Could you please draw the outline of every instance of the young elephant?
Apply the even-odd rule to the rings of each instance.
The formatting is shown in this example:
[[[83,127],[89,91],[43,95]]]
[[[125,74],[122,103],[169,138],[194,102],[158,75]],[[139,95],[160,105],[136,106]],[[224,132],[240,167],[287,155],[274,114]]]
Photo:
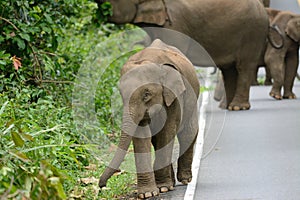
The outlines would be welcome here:
[[[273,81],[273,87],[269,95],[278,100],[284,98],[291,99],[295,99],[296,95],[292,91],[293,86],[295,78],[297,74],[298,65],[299,61],[299,57],[298,50],[299,52],[300,32],[300,15],[285,11],[281,11],[283,12],[278,13],[270,25],[269,36],[268,34],[269,43],[266,50],[265,57],[265,62],[270,70]],[[281,92],[282,86],[284,90],[283,96],[282,98]]]
[[[179,153],[177,179],[184,184],[190,182],[192,178],[191,168],[193,152],[193,147],[198,131],[197,99],[199,95],[200,85],[194,68],[191,62],[176,48],[169,46],[157,39],[148,47],[132,56],[122,68],[119,88],[122,96],[124,109],[123,112],[121,139],[113,159],[100,178],[99,185],[101,187],[105,186],[107,181],[119,166],[123,160],[131,140],[133,141],[137,174],[137,186],[139,198],[146,198],[158,195],[159,192],[166,192],[173,189],[175,183],[175,179],[172,164],[172,155],[174,140],[177,135],[180,147]],[[155,159],[153,169],[151,161],[151,143],[155,150]]]
[[[265,45],[258,62],[257,68],[254,75],[254,80],[252,81],[252,85],[259,85],[257,78],[259,67],[265,67],[266,75],[264,84],[267,85],[272,85],[272,79],[270,71],[268,67],[265,63],[264,56],[265,58],[265,53],[267,48],[268,42],[268,40],[266,40],[265,43]],[[281,11],[279,10],[268,8],[266,8],[267,13],[268,15],[269,23],[271,24],[274,19]]]

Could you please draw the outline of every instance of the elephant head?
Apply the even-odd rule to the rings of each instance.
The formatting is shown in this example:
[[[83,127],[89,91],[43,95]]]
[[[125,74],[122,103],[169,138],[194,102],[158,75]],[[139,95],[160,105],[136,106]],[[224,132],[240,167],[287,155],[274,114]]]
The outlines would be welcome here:
[[[113,15],[109,19],[109,21],[118,24],[133,23],[137,24],[141,23],[146,24],[152,24],[156,25],[163,26],[168,18],[167,10],[166,10],[164,2],[161,0],[105,0],[96,0],[97,4],[101,4],[104,2],[110,2],[112,6],[113,10]]]
[[[123,68],[119,86],[119,88],[123,101],[123,108],[122,131],[118,149],[114,156],[114,157],[110,164],[100,178],[99,185],[101,187],[105,186],[107,181],[119,167],[125,156],[128,148],[131,141],[132,137],[139,138],[150,138],[154,134],[161,130],[167,117],[166,109],[173,104],[176,99],[180,101],[181,97],[186,89],[183,78],[179,72],[172,65],[157,64],[146,61],[142,63],[126,63]],[[151,119],[156,118],[155,121]]]
[[[296,15],[290,12],[285,12],[283,11],[278,14],[277,15],[271,23],[270,25],[268,37],[270,43],[274,48],[278,49],[282,48],[285,44],[286,41],[290,39],[298,44],[300,40],[300,15]]]
[[[292,40],[298,43],[300,42],[300,15],[298,15],[293,17],[292,17],[289,21],[286,27],[285,32]]]
[[[129,71],[122,75],[119,88],[122,96],[124,108],[124,113],[128,113],[130,118],[137,126],[141,125],[144,126],[150,123],[151,119],[162,111],[164,107],[169,107],[177,99],[182,95],[186,88],[181,74],[173,66],[164,64],[160,65],[146,61],[142,63],[127,63],[123,68],[129,68]],[[139,134],[137,137],[141,137]]]

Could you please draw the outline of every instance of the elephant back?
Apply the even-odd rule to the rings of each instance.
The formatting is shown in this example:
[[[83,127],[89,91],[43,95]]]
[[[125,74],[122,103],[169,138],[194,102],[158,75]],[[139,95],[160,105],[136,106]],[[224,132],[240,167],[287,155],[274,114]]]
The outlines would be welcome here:
[[[123,68],[121,73],[123,74],[134,67],[136,67],[145,62],[150,62],[162,65],[169,65],[173,66],[176,70],[182,74],[194,89],[195,94],[199,95],[199,88],[200,86],[196,71],[193,65],[190,61],[181,51],[174,47],[168,45],[164,43],[160,40],[156,38],[150,46],[131,56],[125,64]]]

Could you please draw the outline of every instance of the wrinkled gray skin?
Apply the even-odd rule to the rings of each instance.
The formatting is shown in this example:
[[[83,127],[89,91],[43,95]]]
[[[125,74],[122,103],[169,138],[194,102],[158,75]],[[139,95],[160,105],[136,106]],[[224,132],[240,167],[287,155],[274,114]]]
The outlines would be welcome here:
[[[266,71],[266,76],[265,85],[272,85],[272,81],[271,80],[272,78],[270,70],[268,66],[265,62],[265,58],[268,45],[270,46],[269,40],[271,39],[267,39],[264,43],[265,45],[263,50],[258,61],[257,69],[256,69],[253,80],[252,85],[258,85],[257,76],[259,66],[260,67],[265,67]],[[214,95],[214,99],[218,101],[220,101],[220,108],[226,108],[226,102],[224,89],[222,77],[219,73],[218,78],[218,80]],[[269,22],[271,25],[273,21],[278,14],[282,12],[282,11],[274,9],[268,8],[266,8],[267,13],[269,18]],[[277,44],[277,47],[276,46],[274,47],[276,44],[270,45],[276,49],[281,47],[282,44]],[[269,55],[270,58],[279,56],[275,54],[278,52],[276,50],[274,55]],[[286,58],[286,60],[293,59],[291,58]],[[281,36],[276,35],[279,37]]]
[[[265,40],[264,43],[265,44],[258,61],[257,67],[255,71],[254,70],[253,80],[251,83],[251,85],[258,85],[257,76],[259,68],[260,67],[265,67],[266,73],[265,85],[271,85],[272,83],[271,78],[272,80],[270,71],[266,65],[264,61],[264,57],[267,46],[267,40]],[[224,84],[222,75],[219,72],[217,78],[218,78],[216,86],[214,93],[214,99],[217,101],[221,101],[219,107],[225,109],[226,107],[226,100]],[[263,0],[261,1],[266,9],[268,15],[269,23],[272,21],[279,11],[277,10],[272,9],[268,8],[270,5],[270,0]]]
[[[272,85],[271,75],[270,71],[266,65],[264,61],[264,57],[267,46],[268,41],[266,39],[265,44],[265,45],[261,54],[260,59],[259,59],[257,68],[255,72],[253,81],[252,81],[251,85],[259,85],[257,78],[259,67],[265,67],[266,75],[264,84],[267,85]],[[280,11],[278,10],[268,8],[270,5],[270,1],[263,1],[263,3],[266,8],[267,13],[268,15],[269,23],[271,23],[275,17]]]
[[[295,78],[297,74],[298,65],[299,61],[299,56],[300,28],[300,15],[291,12],[285,11],[280,11],[276,16],[270,25],[270,30],[268,35],[269,43],[266,50],[265,57],[265,62],[270,70],[273,81],[273,86],[269,95],[278,100],[283,98],[288,99],[295,99],[296,97],[292,90]],[[281,90],[283,87],[283,96]]]
[[[113,159],[100,178],[99,185],[101,187],[105,186],[107,181],[119,167],[124,158],[131,140],[133,141],[137,174],[137,186],[139,198],[146,198],[158,195],[159,192],[166,192],[173,189],[175,182],[175,178],[172,166],[172,155],[174,139],[177,135],[180,147],[178,163],[177,179],[184,184],[190,182],[192,178],[191,168],[193,153],[193,148],[198,130],[197,100],[199,93],[200,87],[196,72],[192,64],[179,50],[165,44],[159,40],[155,40],[150,46],[132,56],[123,67],[121,72],[120,89],[123,101],[124,108],[123,112],[122,131],[118,149]],[[153,168],[152,165],[150,151],[153,144],[155,151],[155,160]]]
[[[113,15],[109,21],[121,24],[128,23],[133,23],[142,27],[153,26],[158,26],[178,31],[191,37],[205,48],[222,72],[224,77],[227,102],[227,108],[230,110],[246,110],[250,108],[249,97],[249,91],[254,72],[260,55],[263,48],[268,29],[268,18],[262,3],[258,0],[244,0],[242,1],[232,0],[147,0],[143,1],[139,0],[110,0],[113,7]],[[254,44],[253,41],[259,41]],[[100,3],[104,1],[98,0]]]

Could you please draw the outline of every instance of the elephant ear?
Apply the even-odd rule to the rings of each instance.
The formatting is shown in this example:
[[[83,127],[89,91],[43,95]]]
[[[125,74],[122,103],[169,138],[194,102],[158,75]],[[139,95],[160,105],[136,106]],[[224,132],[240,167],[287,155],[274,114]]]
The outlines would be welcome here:
[[[285,31],[288,36],[293,40],[296,42],[299,42],[300,40],[300,23],[298,19],[296,18],[292,18],[294,19],[289,20],[289,22],[287,23]]]
[[[276,24],[269,27],[268,42],[269,40],[269,42],[274,48],[279,49],[283,47],[284,43],[283,36],[281,31],[277,25]]]
[[[135,18],[133,22],[136,23],[144,23],[155,24],[161,26],[163,26],[168,18],[167,15],[165,6],[162,0],[145,0],[147,1],[142,1],[138,6],[137,13]]]
[[[176,99],[180,97],[186,89],[183,79],[182,75],[174,68],[174,66],[167,64],[163,65],[162,64],[163,73],[162,80],[161,80],[164,90],[163,89],[163,94],[164,100],[167,106],[170,106],[174,101]]]

